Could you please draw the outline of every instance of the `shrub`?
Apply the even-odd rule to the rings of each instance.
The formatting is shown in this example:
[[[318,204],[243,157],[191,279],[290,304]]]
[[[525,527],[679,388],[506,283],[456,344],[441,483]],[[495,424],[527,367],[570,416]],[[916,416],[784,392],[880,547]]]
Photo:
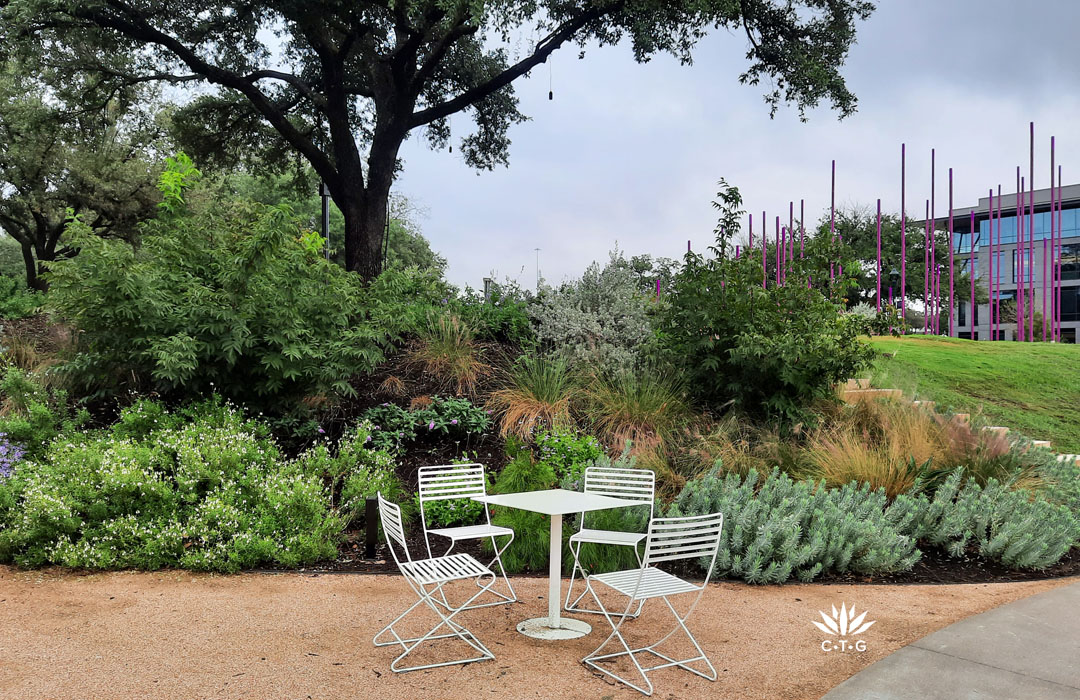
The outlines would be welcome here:
[[[482,360],[482,350],[475,343],[473,330],[457,316],[444,314],[430,316],[428,322],[421,332],[418,340],[408,354],[408,363],[421,368],[439,381],[443,388],[453,387],[456,394],[474,394],[479,381],[490,373],[491,367]]]
[[[0,379],[0,392],[4,397],[4,412],[0,419],[0,431],[9,439],[23,446],[30,457],[39,457],[52,440],[62,433],[71,433],[90,419],[86,409],[73,410],[69,404],[66,391],[44,385],[41,375],[24,371],[14,366],[8,366]]]
[[[38,312],[42,305],[44,296],[40,293],[27,289],[23,278],[0,276],[0,319],[18,319],[30,316]]]
[[[486,432],[491,426],[489,412],[477,407],[465,398],[435,396],[423,407],[416,410],[409,410],[390,403],[384,403],[366,410],[362,416],[372,424],[372,445],[377,448],[393,451],[421,437],[438,436],[461,440]]]
[[[527,354],[520,358],[509,372],[505,387],[492,393],[489,404],[498,412],[500,423],[500,435],[512,435],[529,440],[534,432],[540,430],[565,428],[573,425],[571,410],[571,396],[578,385],[566,362],[560,359]]]
[[[627,372],[639,369],[656,343],[650,317],[652,296],[640,292],[638,276],[619,251],[614,251],[604,268],[594,261],[586,270],[579,281],[564,284],[557,289],[544,288],[530,311],[537,325],[537,338],[542,347],[570,363],[584,363],[607,372]]]
[[[828,270],[839,261],[846,270],[854,269],[843,248],[825,238],[807,241],[806,257],[790,261],[785,284],[775,284],[775,265],[764,278],[759,252],[736,258],[729,256],[731,236],[738,232],[738,216],[725,215],[711,256],[688,253],[674,284],[659,326],[663,345],[681,366],[693,397],[713,409],[732,403],[746,413],[782,419],[785,423],[813,422],[815,415],[810,409],[815,400],[833,398],[833,385],[869,367],[875,352],[859,337],[869,330],[865,321],[855,316],[843,314],[839,291],[845,287],[842,279],[830,280]],[[733,189],[735,200],[733,207],[742,201]]]
[[[577,480],[583,473],[585,468],[603,457],[603,451],[597,439],[588,435],[583,435],[571,430],[544,431],[536,435],[535,449],[538,460],[550,466],[557,480],[561,482],[566,479]]]
[[[158,216],[142,225],[139,246],[96,236],[76,217],[65,234],[80,255],[50,264],[50,304],[78,329],[76,356],[65,366],[81,388],[107,393],[125,388],[148,389],[175,396],[220,393],[271,409],[310,394],[355,394],[348,377],[375,368],[400,326],[389,316],[379,317],[386,325],[375,325],[369,317],[370,296],[358,276],[324,260],[318,235],[302,230],[287,209],[219,198],[214,192],[192,186],[199,174],[185,157],[170,160],[161,180],[163,199]]]
[[[293,567],[333,556],[344,522],[334,510],[322,479],[283,459],[262,425],[242,417],[237,410],[218,401],[191,408],[192,421],[176,421],[143,403],[128,410],[115,432],[84,433],[54,440],[42,459],[24,461],[6,485],[9,497],[0,496],[0,560],[34,567],[49,563],[97,569],[126,568],[154,569],[167,566],[227,572],[267,564]]]
[[[492,524],[513,529],[515,533],[514,543],[502,554],[502,562],[508,572],[519,572],[524,570],[541,571],[548,565],[550,537],[549,517],[542,514],[511,508],[494,507],[492,511]],[[541,461],[535,461],[528,450],[516,448],[512,445],[507,450],[513,453],[511,460],[498,476],[491,492],[498,494],[542,490],[552,488],[556,482],[554,471],[550,465]],[[490,540],[483,541],[484,550],[491,550]]]
[[[723,512],[724,526],[714,574],[741,578],[751,583],[781,583],[794,576],[805,583],[827,572],[885,573],[910,569],[920,557],[915,538],[907,534],[918,515],[918,500],[903,495],[889,504],[883,490],[853,483],[832,490],[808,481],[796,481],[776,469],[763,481],[754,469],[745,478],[733,473],[724,475],[719,466],[711,474],[689,483],[670,509],[669,515],[684,516]]]
[[[501,285],[495,285],[489,299],[485,299],[483,293],[466,288],[449,306],[468,325],[475,330],[478,338],[509,343],[519,347],[528,347],[535,343],[535,333],[527,310],[528,294],[513,282]]]
[[[1054,504],[1025,490],[1016,490],[990,477],[984,486],[971,479],[965,479],[963,470],[957,468],[939,487],[931,501],[923,500],[923,507],[914,529],[916,535],[930,545],[942,548],[952,557],[965,557],[971,550],[983,558],[1017,569],[1043,569],[1055,563],[1080,542],[1080,514],[1064,505]]]

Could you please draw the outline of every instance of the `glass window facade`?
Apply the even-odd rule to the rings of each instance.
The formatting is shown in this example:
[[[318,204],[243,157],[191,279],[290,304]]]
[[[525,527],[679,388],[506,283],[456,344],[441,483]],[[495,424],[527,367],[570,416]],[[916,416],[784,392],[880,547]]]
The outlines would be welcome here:
[[[1061,290],[1060,302],[1061,316],[1061,321],[1080,321],[1080,286],[1075,286],[1071,287],[1063,287]]]
[[[1023,251],[1023,282],[1031,282],[1033,273],[1031,262],[1031,251],[1025,248]],[[1013,268],[1011,277],[1013,284],[1017,282],[1018,271],[1016,250],[1012,250],[1012,260]]]
[[[1000,238],[997,219],[994,220],[993,242],[995,246],[999,243],[1016,243],[1018,238],[1017,220],[1015,214],[1006,216],[1004,210],[1000,223]],[[1060,213],[1061,231],[1062,236],[1066,238],[1080,236],[1080,209],[1065,209]],[[1035,213],[1034,232],[1036,241],[1050,238],[1050,211]],[[980,234],[977,238],[977,244],[981,246],[989,246],[990,220],[982,220],[978,226]],[[1025,241],[1029,240],[1030,215],[1024,217]],[[1057,237],[1057,227],[1055,223],[1054,232]]]
[[[1071,280],[1080,279],[1080,244],[1063,244],[1061,247],[1061,279],[1066,280]]]

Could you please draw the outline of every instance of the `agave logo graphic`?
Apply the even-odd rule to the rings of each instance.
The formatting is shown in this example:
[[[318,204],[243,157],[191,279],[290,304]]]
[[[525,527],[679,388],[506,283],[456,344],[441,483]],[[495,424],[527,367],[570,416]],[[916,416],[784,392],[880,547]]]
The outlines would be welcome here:
[[[821,647],[823,651],[847,651],[851,650],[866,651],[866,641],[860,640],[850,641],[846,638],[862,634],[876,622],[872,620],[865,622],[866,610],[856,617],[854,605],[846,608],[843,602],[839,611],[832,605],[832,617],[823,611],[819,612],[824,622],[812,621],[815,626],[831,638],[822,641]],[[831,639],[835,636],[841,638],[837,640]]]

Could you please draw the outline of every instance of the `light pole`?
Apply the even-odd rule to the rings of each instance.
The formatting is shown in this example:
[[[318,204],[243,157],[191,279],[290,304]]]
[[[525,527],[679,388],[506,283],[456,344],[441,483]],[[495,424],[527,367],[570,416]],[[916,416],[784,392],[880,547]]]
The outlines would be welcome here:
[[[320,194],[322,206],[322,235],[324,240],[326,259],[328,262],[330,259],[329,219],[329,202],[330,194],[327,186],[325,182],[320,182]]]
[[[541,248],[538,247],[534,249],[536,253],[536,293],[539,294],[539,281],[540,277],[539,268],[539,255]]]

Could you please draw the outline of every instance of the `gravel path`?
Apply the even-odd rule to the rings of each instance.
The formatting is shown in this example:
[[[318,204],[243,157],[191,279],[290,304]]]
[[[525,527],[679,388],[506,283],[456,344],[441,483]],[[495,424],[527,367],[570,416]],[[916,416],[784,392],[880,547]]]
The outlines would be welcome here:
[[[461,619],[496,653],[496,661],[397,675],[388,670],[394,649],[372,647],[370,636],[412,601],[402,578],[396,576],[269,574],[214,576],[175,572],[78,575],[51,571],[27,573],[0,566],[0,698],[26,700],[165,698],[337,699],[342,698],[643,698],[588,671],[578,661],[601,641],[602,617],[587,616],[595,631],[582,639],[556,643],[527,639],[514,631],[516,622],[545,612],[545,579],[514,579],[522,603],[467,612]],[[1072,582],[1075,578],[1036,582],[942,586],[802,585],[755,587],[727,582],[711,585],[690,624],[720,673],[715,684],[672,668],[652,674],[658,698],[725,697],[783,699],[820,698],[828,689],[891,652],[953,622],[993,607]],[[810,622],[845,601],[878,622],[863,635],[866,651],[822,651],[823,634]],[[658,604],[624,628],[630,639],[667,632],[666,608]]]

